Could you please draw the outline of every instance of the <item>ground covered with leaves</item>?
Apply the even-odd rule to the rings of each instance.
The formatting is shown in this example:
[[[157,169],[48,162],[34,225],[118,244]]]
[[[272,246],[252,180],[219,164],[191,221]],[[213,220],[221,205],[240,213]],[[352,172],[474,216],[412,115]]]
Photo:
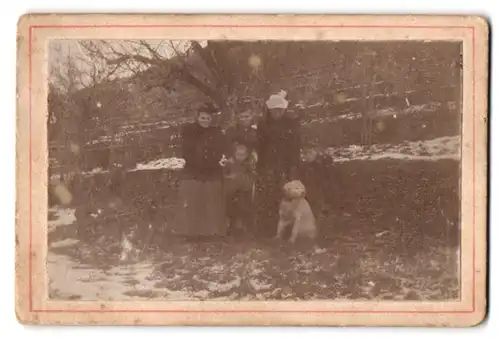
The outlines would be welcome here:
[[[48,266],[51,298],[79,300],[117,300],[140,299],[177,300],[312,300],[316,299],[399,300],[446,300],[459,298],[458,264],[459,204],[459,163],[453,160],[420,161],[379,160],[341,162],[332,167],[336,183],[330,183],[329,208],[318,219],[320,237],[315,247],[295,246],[274,240],[256,241],[249,237],[221,239],[199,242],[186,242],[169,235],[168,225],[175,208],[175,172],[141,171],[132,172],[122,186],[122,217],[117,218],[107,207],[112,197],[103,191],[91,193],[93,211],[87,211],[87,218],[75,212],[76,206],[51,208],[49,215],[49,243]],[[141,231],[128,256],[122,257],[127,246],[120,237],[120,231],[125,223]],[[161,207],[151,220],[146,219],[138,212],[151,203]],[[146,196],[148,192],[158,192],[140,205],[135,198]]]
[[[458,284],[456,278],[456,250],[444,247],[437,247],[409,256],[393,253],[382,244],[390,241],[379,239],[380,247],[368,248],[358,240],[348,237],[340,237],[336,240],[313,249],[298,248],[275,243],[219,241],[195,244],[178,242],[171,242],[166,249],[148,249],[135,258],[120,261],[120,248],[100,247],[83,243],[75,243],[52,247],[48,266],[61,264],[61,257],[66,257],[66,269],[74,272],[60,272],[64,277],[57,277],[51,273],[51,297],[67,299],[102,299],[117,300],[133,298],[148,298],[172,300],[207,299],[253,300],[352,299],[419,300],[444,300],[458,297]]]

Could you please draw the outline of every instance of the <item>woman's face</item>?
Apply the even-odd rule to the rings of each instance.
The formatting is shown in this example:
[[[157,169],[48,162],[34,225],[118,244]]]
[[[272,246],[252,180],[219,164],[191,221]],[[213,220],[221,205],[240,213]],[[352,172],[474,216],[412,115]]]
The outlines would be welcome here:
[[[205,128],[209,127],[212,120],[212,116],[210,114],[202,112],[201,111],[198,115],[197,120],[198,124],[202,127]]]
[[[271,109],[270,110],[270,114],[272,118],[277,120],[282,118],[283,115],[285,110],[281,108],[273,108]]]

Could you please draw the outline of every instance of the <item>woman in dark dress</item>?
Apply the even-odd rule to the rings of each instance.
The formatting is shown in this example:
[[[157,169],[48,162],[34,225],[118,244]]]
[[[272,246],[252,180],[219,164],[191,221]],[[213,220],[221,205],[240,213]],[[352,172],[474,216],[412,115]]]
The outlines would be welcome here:
[[[300,164],[300,125],[297,120],[285,116],[285,111],[288,106],[288,102],[281,93],[270,97],[266,103],[266,111],[264,117],[258,122],[257,133],[257,176],[255,197],[256,207],[256,217],[255,221],[256,235],[262,237],[274,237],[277,229],[279,204],[282,197],[282,188],[285,183],[296,178],[298,165]]]
[[[211,105],[205,105],[198,110],[195,122],[187,124],[182,130],[182,155],[186,162],[182,175],[179,191],[179,203],[174,228],[177,234],[188,237],[211,236],[222,236],[226,234],[227,228],[224,206],[223,181],[222,168],[220,163],[225,147],[223,132],[217,127],[211,126],[212,116],[216,111]]]

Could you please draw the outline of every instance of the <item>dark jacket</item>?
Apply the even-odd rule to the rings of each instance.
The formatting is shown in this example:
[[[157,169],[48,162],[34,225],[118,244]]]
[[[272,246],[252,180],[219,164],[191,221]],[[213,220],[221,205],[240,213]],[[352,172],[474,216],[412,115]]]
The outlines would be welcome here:
[[[265,117],[259,121],[257,131],[257,152],[258,158],[257,167],[257,171],[261,173],[268,171],[277,171],[285,175],[288,180],[293,178],[298,166],[300,163],[300,125],[297,120],[284,117],[279,120]]]
[[[191,123],[184,126],[181,133],[182,139],[182,155],[186,162],[184,172],[187,177],[198,180],[216,180],[222,178],[222,169],[219,163],[222,157],[224,150],[224,137],[220,129],[216,127],[203,128],[197,123]]]

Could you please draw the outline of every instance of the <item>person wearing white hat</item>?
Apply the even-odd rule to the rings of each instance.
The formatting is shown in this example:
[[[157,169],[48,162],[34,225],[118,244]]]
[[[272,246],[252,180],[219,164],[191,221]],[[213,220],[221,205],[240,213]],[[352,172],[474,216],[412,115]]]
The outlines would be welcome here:
[[[270,113],[274,119],[279,119],[283,115],[285,111],[288,107],[288,102],[285,97],[286,97],[286,92],[282,90],[280,93],[271,95],[266,102],[266,106]]]
[[[285,115],[289,103],[284,90],[279,93],[270,95],[265,104],[265,115],[258,123],[257,132],[257,177],[255,197],[256,207],[255,230],[257,236],[266,237],[273,237],[276,233],[276,229],[279,218],[278,213],[279,205],[282,195],[282,185],[296,177],[296,171],[300,161],[300,137],[298,121]]]

